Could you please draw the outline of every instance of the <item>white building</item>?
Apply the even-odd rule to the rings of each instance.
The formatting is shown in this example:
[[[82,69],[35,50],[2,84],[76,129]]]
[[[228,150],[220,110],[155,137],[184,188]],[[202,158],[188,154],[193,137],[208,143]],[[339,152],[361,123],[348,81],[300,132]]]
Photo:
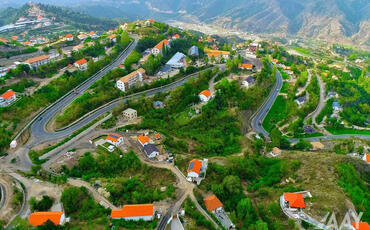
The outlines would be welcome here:
[[[137,117],[137,111],[133,109],[129,108],[123,111],[123,115],[126,119],[131,120],[138,118]]]
[[[67,41],[73,41],[74,39],[72,34],[67,34],[66,36],[65,34],[64,40]]]
[[[160,42],[154,47],[153,47],[151,51],[153,55],[163,54],[163,47],[165,46],[167,49],[169,46],[169,40],[165,39]]]
[[[87,65],[87,61],[84,57],[83,59],[81,59],[75,62],[74,64],[79,70],[83,70],[82,71],[87,69],[88,63]]]
[[[202,102],[208,102],[210,100],[211,96],[211,92],[208,90],[204,90],[200,93],[199,93],[198,97],[199,95],[199,97]]]
[[[123,142],[123,136],[119,134],[113,133],[109,133],[106,138],[107,142],[117,147]]]
[[[194,160],[190,161],[189,166],[187,172],[187,180],[190,181],[197,183],[199,185],[201,181],[201,180],[205,178],[206,171],[208,159],[205,159],[202,161],[196,159],[192,159]]]
[[[0,96],[0,107],[4,107],[9,105],[16,100],[16,95],[14,91],[10,89],[4,93]]]
[[[370,154],[366,153],[365,153],[362,158],[362,160],[368,164],[370,164]]]
[[[154,214],[154,205],[152,204],[137,204],[135,205],[125,205],[119,210],[112,210],[111,213],[111,218],[114,219],[121,219],[138,221],[139,220],[149,221],[153,220]]]
[[[159,151],[157,147],[153,144],[149,143],[149,144],[144,145],[144,151],[148,157],[150,159],[151,159],[159,155]]]
[[[165,64],[171,67],[172,68],[174,68],[178,69],[179,68],[184,67],[185,63],[186,56],[182,53],[180,52],[178,52]]]
[[[29,65],[30,67],[37,68],[41,65],[43,65],[49,63],[50,59],[51,58],[47,55],[41,55],[41,56],[30,58],[25,61],[24,62],[24,63]]]
[[[130,88],[141,82],[145,79],[145,70],[142,68],[132,72],[129,74],[119,79],[116,83],[116,87],[120,90],[124,92],[128,90]]]

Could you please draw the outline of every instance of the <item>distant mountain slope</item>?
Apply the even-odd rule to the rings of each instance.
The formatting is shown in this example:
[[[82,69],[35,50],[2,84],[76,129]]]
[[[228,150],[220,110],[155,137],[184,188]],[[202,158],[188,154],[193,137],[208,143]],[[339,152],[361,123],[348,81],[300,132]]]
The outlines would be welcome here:
[[[332,41],[345,42],[351,42],[360,45],[370,45],[370,0],[190,0],[93,0],[81,0],[77,1],[73,0],[37,0],[41,2],[66,6],[97,17],[122,18],[135,19],[152,17],[162,21],[175,20],[190,22],[200,22],[213,23],[221,26],[233,28],[238,28],[249,32],[273,34],[282,36],[287,35],[295,35]],[[9,0],[0,0],[2,2],[9,4]],[[26,0],[18,0],[21,2]]]
[[[78,29],[87,30],[106,30],[110,28],[118,26],[118,22],[111,19],[101,18],[95,17],[79,12],[77,12],[67,8],[44,4],[38,4],[40,8],[44,13],[46,17],[51,18],[55,18],[55,21],[59,22],[63,22],[65,24],[70,25]],[[27,4],[19,8],[7,8],[0,12],[0,26],[6,24],[10,23],[14,23],[20,16],[27,16],[27,10],[31,7]]]

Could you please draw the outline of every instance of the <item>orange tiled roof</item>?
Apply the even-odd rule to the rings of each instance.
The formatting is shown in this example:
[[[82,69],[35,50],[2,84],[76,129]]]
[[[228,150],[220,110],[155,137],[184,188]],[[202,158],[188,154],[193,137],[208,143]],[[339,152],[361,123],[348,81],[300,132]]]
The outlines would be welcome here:
[[[134,217],[149,216],[153,216],[154,214],[154,205],[152,204],[137,204],[135,205],[125,205],[119,210],[112,210],[111,213],[111,217],[114,218]]]
[[[242,63],[244,64],[239,64],[239,68],[241,68],[252,69],[253,67],[253,65],[251,64],[246,64]]]
[[[72,34],[68,34],[64,36],[67,38],[70,38],[74,36]]]
[[[365,152],[366,156],[365,160],[366,158],[366,162],[370,163],[370,154],[366,153]]]
[[[272,149],[272,151],[274,154],[278,154],[282,152],[279,148],[275,147]]]
[[[0,37],[0,42],[7,43],[8,41],[4,38]]]
[[[202,162],[196,159],[192,159],[194,160],[190,161],[189,166],[187,171],[188,173],[190,172],[194,172],[198,174],[199,174],[201,169],[202,163]]]
[[[154,19],[149,19],[148,21],[151,23],[155,22],[154,21]]]
[[[211,95],[211,92],[208,90],[203,90],[203,91],[199,93],[199,95],[203,95],[207,97],[208,99]]]
[[[226,51],[218,50],[213,50],[206,48],[205,47],[204,52],[208,53],[206,54],[212,53],[210,54],[225,55],[230,55],[230,52]]]
[[[163,40],[157,44],[154,48],[159,49],[157,50],[162,50],[164,44],[167,45],[168,45],[169,41],[166,39]]]
[[[112,40],[112,39],[116,38],[116,34],[113,34],[107,37]]]
[[[304,200],[303,195],[299,193],[284,193],[284,199],[289,202],[289,206],[292,208],[305,208],[306,206]]]
[[[361,222],[355,223],[357,222],[352,222],[352,226],[357,230],[370,230],[370,225],[366,222]]]
[[[33,226],[37,226],[41,225],[47,221],[48,220],[52,221],[55,225],[59,225],[61,217],[64,213],[64,212],[59,211],[61,212],[36,212],[32,213],[29,217],[29,223]]]
[[[161,134],[160,133],[156,133],[155,136],[156,138],[160,138],[161,136]]]
[[[149,142],[149,137],[147,136],[139,135],[138,138],[139,142],[143,145],[148,142]]]
[[[15,94],[15,92],[14,91],[10,89],[10,90],[7,91],[0,96],[1,97],[6,100],[7,100],[14,96]]]
[[[79,65],[82,65],[88,62],[87,61],[84,57],[83,59],[81,59],[75,62],[75,63]]]
[[[137,69],[139,70],[134,71],[129,74],[125,76],[120,78],[120,81],[124,82],[128,82],[130,79],[132,77],[138,74],[138,73],[145,74],[145,69],[141,68]]]
[[[49,56],[47,55],[42,55],[40,56],[31,58],[26,60],[25,63],[31,64],[42,60],[49,59]]]
[[[12,36],[12,40],[17,41],[18,40],[18,36]]]
[[[178,34],[176,34],[172,37],[179,38],[180,38],[180,35]]]
[[[215,195],[212,195],[204,199],[204,202],[207,209],[211,212],[223,206],[221,202]]]
[[[90,31],[89,35],[94,35],[96,33],[94,31]]]
[[[108,134],[106,139],[114,142],[117,142],[119,139],[120,137],[121,139],[122,135],[114,133],[110,133]]]

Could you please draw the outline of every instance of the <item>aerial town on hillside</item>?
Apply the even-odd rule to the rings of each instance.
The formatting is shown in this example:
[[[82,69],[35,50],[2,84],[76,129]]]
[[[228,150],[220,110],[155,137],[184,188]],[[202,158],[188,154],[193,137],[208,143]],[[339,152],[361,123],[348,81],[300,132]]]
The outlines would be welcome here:
[[[227,38],[174,27],[151,18],[121,23],[115,27],[97,31],[69,28],[68,24],[58,22],[36,3],[28,3],[26,12],[13,23],[0,27],[0,204],[0,229],[235,229],[341,229],[368,230],[370,221],[369,209],[370,131],[369,52],[353,50],[344,55],[336,45],[330,46],[327,54],[321,49],[284,44],[278,41],[261,39],[232,41]],[[48,26],[60,26],[59,33],[44,38]]]

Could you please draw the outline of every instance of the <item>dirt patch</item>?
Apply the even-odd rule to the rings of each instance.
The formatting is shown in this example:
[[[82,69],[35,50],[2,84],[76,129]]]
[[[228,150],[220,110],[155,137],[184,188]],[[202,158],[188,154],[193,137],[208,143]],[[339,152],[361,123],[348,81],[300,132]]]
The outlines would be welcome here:
[[[0,184],[4,187],[5,191],[5,199],[2,207],[0,210],[0,220],[4,220],[7,222],[9,221],[11,217],[15,214],[16,210],[15,211],[12,205],[13,195],[13,184],[14,186],[13,179],[9,176],[5,175],[1,175],[0,182]]]
[[[335,154],[336,153],[320,152],[286,152],[282,154],[282,159],[296,160],[300,161],[301,165],[299,169],[295,174],[296,177],[290,182],[296,187],[309,191],[314,196],[310,199],[306,199],[307,207],[305,211],[314,217],[320,219],[325,215],[327,211],[336,213],[338,219],[342,219],[348,208],[347,202],[348,204],[348,198],[342,189],[338,184],[337,176],[335,170],[336,164],[348,160],[347,156]]]

